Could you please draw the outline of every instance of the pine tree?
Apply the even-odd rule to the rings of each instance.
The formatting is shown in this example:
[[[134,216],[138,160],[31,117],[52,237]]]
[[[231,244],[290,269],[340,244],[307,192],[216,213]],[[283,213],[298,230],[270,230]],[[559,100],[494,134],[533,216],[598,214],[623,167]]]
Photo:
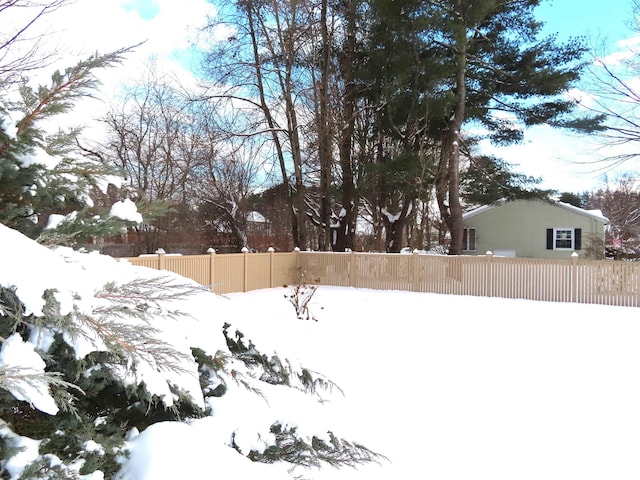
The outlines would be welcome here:
[[[482,136],[499,145],[521,141],[525,127],[546,123],[556,127],[583,130],[596,128],[600,119],[597,115],[585,118],[572,118],[575,102],[563,95],[578,79],[584,65],[581,58],[587,50],[578,38],[561,45],[555,38],[542,36],[542,23],[533,15],[540,0],[487,0],[474,2],[462,0],[409,0],[401,2],[390,0],[370,0],[367,12],[371,19],[363,29],[362,61],[358,66],[359,94],[370,108],[361,110],[371,117],[365,127],[369,143],[366,159],[375,159],[374,168],[365,168],[362,181],[373,206],[371,213],[375,223],[376,207],[389,224],[386,249],[399,249],[404,226],[418,202],[431,203],[430,193],[433,186],[440,215],[451,235],[449,254],[462,253],[462,220],[461,175],[464,159],[469,157],[478,139],[470,130],[485,131]]]
[[[556,192],[550,190],[538,188],[534,186],[540,183],[541,179],[514,172],[511,165],[504,161],[492,156],[482,156],[471,158],[469,167],[460,174],[460,193],[467,206],[478,206],[491,204],[501,200],[526,199],[534,198],[547,199]]]
[[[27,78],[23,78],[16,91],[6,90],[14,87],[13,83],[0,82],[5,88],[0,94],[0,98],[18,98],[0,104],[0,222],[35,238],[44,232],[51,214],[63,215],[59,230],[46,232],[47,241],[73,242],[89,235],[108,232],[130,224],[110,216],[107,209],[97,207],[92,197],[103,192],[110,183],[119,186],[118,171],[79,153],[78,143],[81,131],[74,127],[65,127],[52,131],[44,125],[53,121],[64,126],[64,115],[72,110],[76,102],[92,94],[99,85],[94,70],[118,65],[133,46],[105,54],[95,54],[62,72],[54,72],[49,85],[31,86]]]

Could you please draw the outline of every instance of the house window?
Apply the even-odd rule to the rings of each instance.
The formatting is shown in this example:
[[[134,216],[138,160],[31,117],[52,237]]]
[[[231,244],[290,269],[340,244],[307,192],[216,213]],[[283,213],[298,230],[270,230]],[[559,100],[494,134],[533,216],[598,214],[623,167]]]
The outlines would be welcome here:
[[[476,228],[464,228],[463,233],[463,251],[476,251]]]
[[[547,249],[554,250],[581,250],[581,228],[572,229],[574,228],[549,228],[547,231]]]
[[[573,250],[574,238],[574,230],[572,229],[556,228],[558,229],[554,229],[554,249],[559,250],[566,249]]]

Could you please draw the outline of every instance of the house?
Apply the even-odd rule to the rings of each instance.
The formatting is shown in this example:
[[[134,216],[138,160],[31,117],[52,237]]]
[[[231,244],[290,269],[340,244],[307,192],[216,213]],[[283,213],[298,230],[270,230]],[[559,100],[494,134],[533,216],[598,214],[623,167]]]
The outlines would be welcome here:
[[[598,210],[586,210],[562,202],[533,200],[514,200],[483,206],[463,214],[464,236],[464,255],[482,255],[491,250],[494,255],[531,258],[568,258],[575,250],[581,257],[602,258],[604,254],[605,227],[609,220]]]

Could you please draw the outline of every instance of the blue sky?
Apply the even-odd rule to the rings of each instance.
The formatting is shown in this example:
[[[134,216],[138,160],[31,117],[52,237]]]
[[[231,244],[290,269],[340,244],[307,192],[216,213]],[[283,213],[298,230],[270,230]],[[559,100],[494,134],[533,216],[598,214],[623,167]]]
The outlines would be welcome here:
[[[600,37],[605,36],[612,42],[628,37],[631,33],[627,25],[632,16],[632,9],[631,0],[546,0],[536,10],[538,18],[546,23],[546,32],[557,33],[562,41],[571,35],[582,35],[592,37]]]
[[[157,16],[160,11],[160,7],[156,1],[152,0],[129,0],[122,4],[122,7],[125,12],[129,12],[134,10],[137,12],[141,19],[150,20]]]

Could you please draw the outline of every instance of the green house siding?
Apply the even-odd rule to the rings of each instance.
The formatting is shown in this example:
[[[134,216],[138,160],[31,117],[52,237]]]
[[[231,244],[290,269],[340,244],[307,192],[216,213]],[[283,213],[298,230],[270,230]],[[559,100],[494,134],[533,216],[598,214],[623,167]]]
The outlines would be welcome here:
[[[463,221],[465,228],[475,228],[475,251],[464,254],[485,254],[488,250],[495,253],[506,252],[515,252],[516,257],[541,258],[568,258],[574,249],[558,250],[548,249],[549,233],[554,236],[556,229],[562,229],[556,233],[561,237],[564,229],[573,232],[573,245],[580,247],[579,252],[581,256],[596,256],[600,253],[594,254],[594,238],[596,245],[603,245],[606,220],[600,216],[587,211],[556,203],[532,200],[519,200],[481,208],[465,214]],[[571,242],[559,240],[557,245],[566,245]],[[577,235],[580,245],[575,244]]]

